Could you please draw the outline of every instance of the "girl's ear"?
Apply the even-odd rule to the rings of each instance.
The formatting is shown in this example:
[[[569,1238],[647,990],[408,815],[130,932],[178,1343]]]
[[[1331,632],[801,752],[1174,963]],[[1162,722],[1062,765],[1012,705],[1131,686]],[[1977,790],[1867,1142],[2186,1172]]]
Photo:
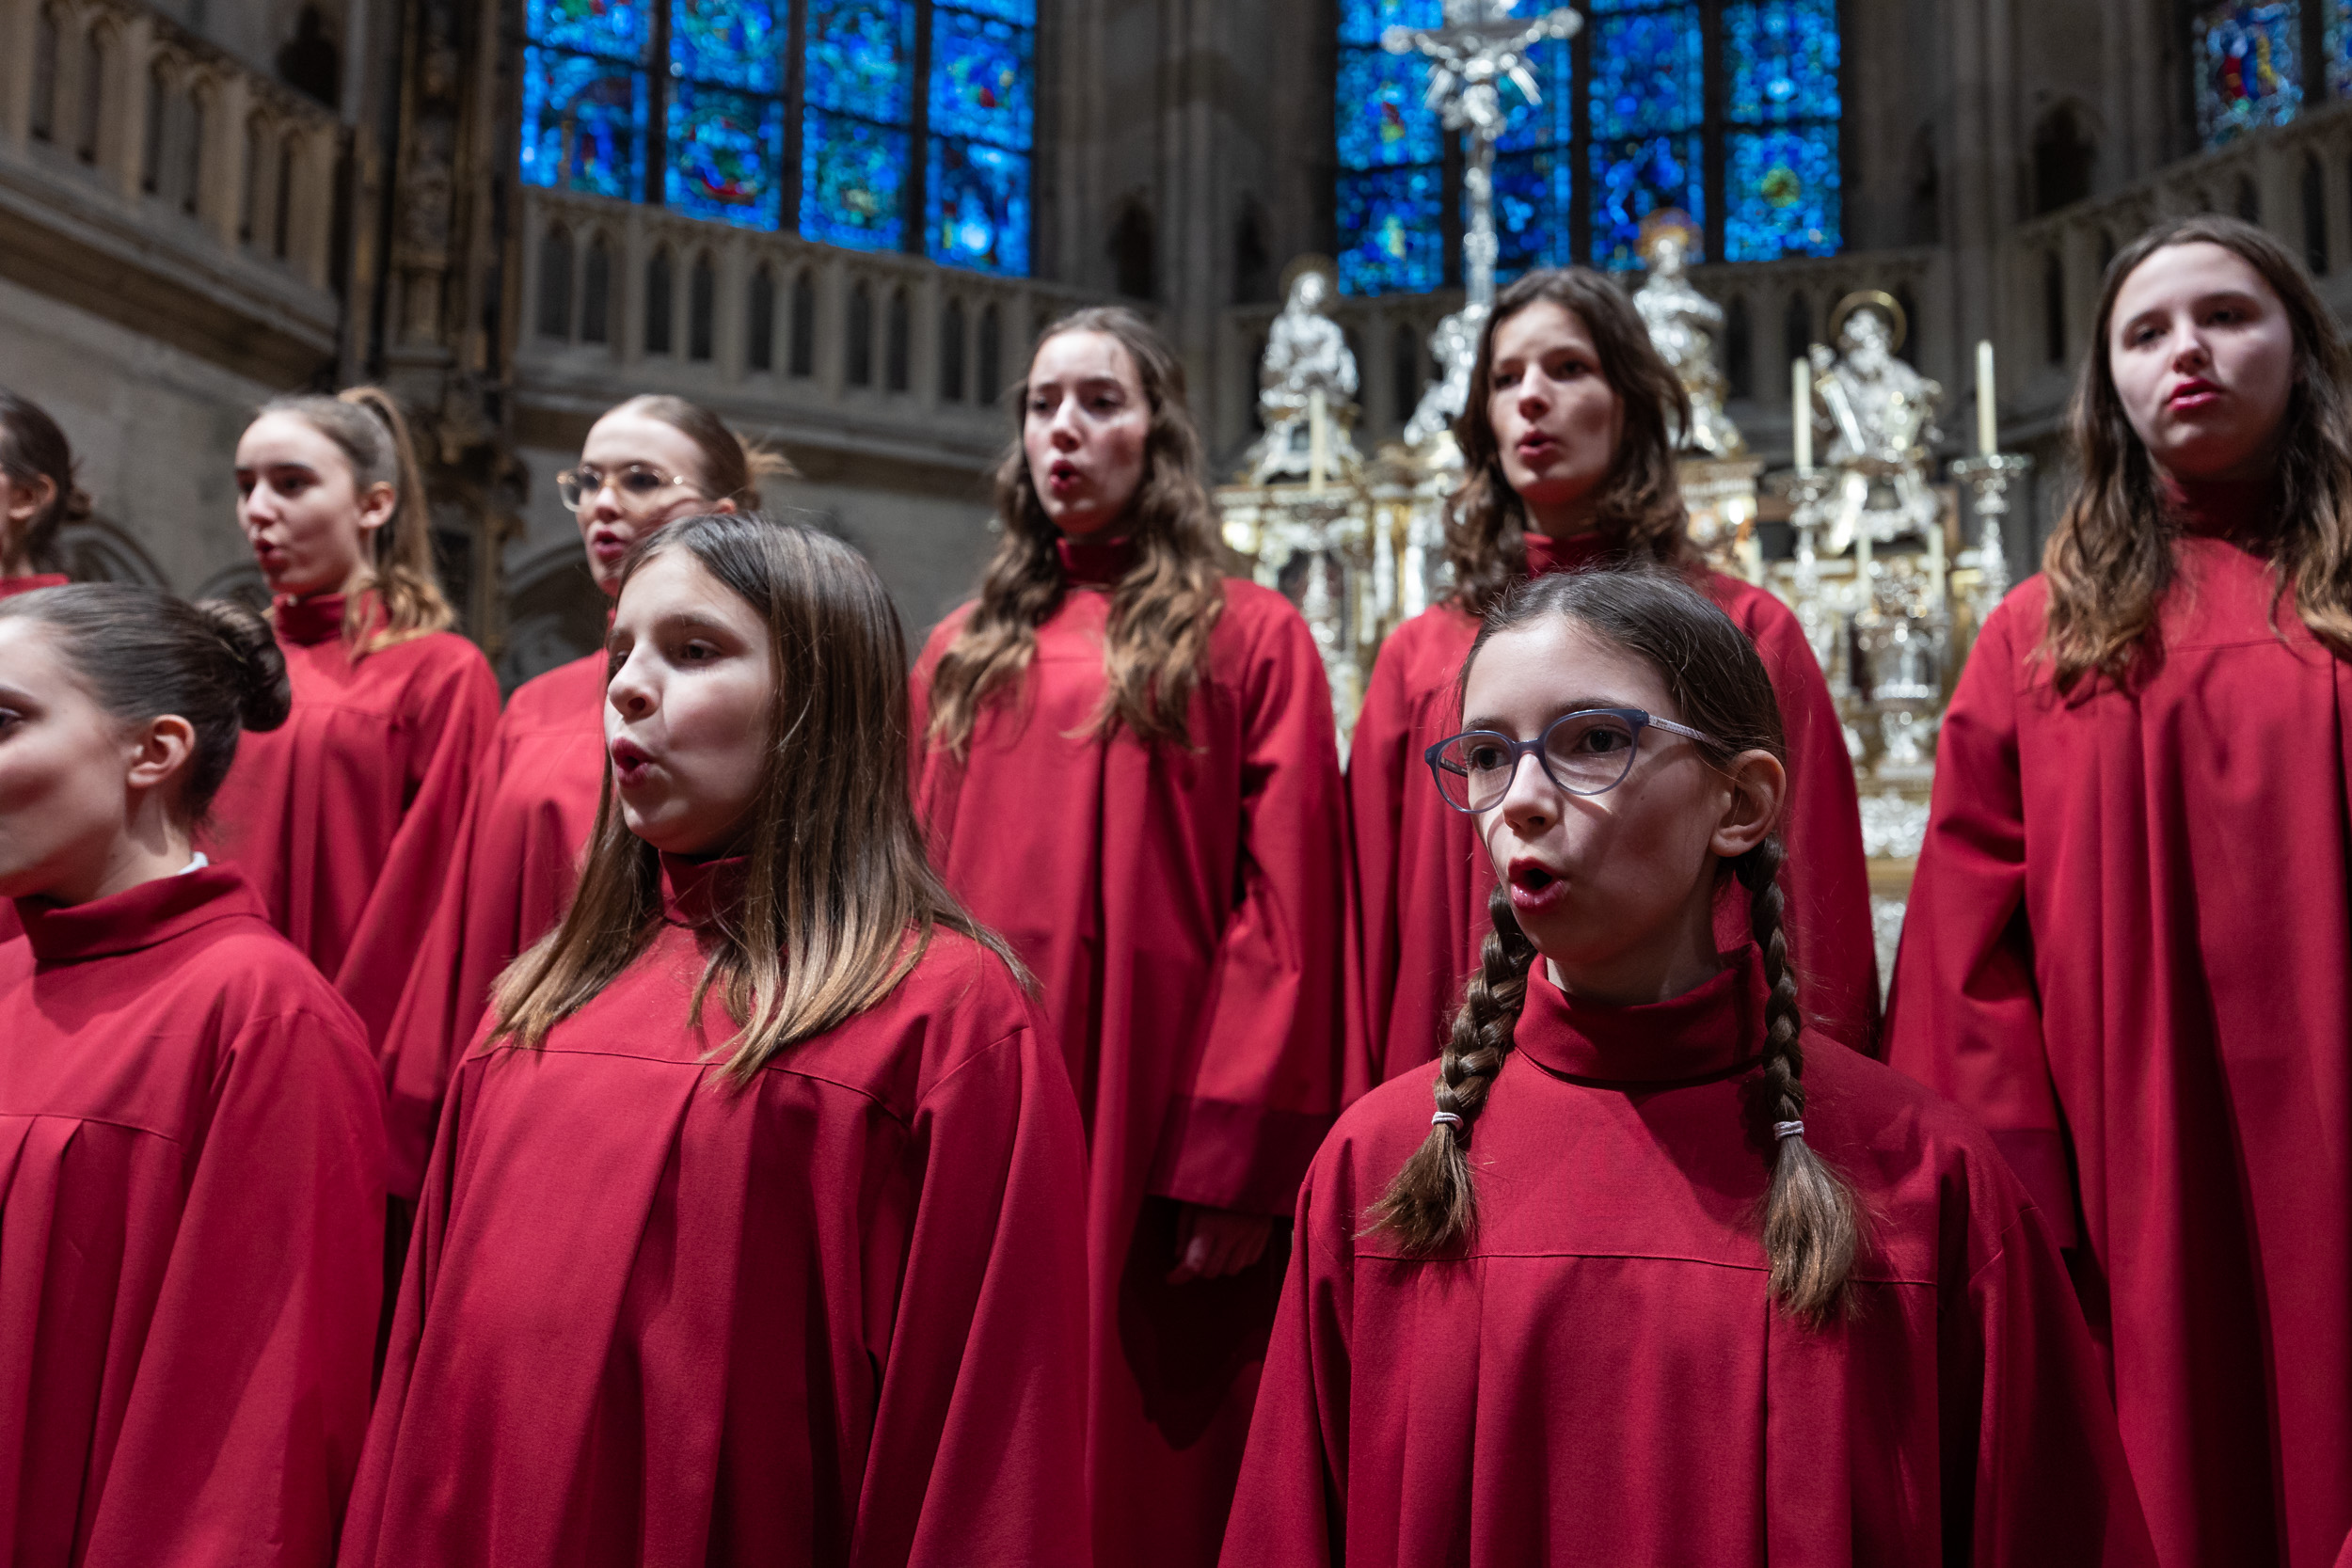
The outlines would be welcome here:
[[[134,788],[151,789],[168,781],[192,756],[197,737],[189,721],[173,713],[152,719],[135,729],[129,736],[129,755],[125,783]]]
[[[358,497],[358,525],[363,534],[371,533],[382,527],[391,519],[397,509],[398,492],[391,483],[380,482],[366,488]]]
[[[1731,790],[1708,846],[1723,860],[1733,860],[1755,848],[1773,832],[1780,819],[1788,796],[1788,777],[1784,764],[1768,751],[1755,750],[1739,754],[1723,769]]]

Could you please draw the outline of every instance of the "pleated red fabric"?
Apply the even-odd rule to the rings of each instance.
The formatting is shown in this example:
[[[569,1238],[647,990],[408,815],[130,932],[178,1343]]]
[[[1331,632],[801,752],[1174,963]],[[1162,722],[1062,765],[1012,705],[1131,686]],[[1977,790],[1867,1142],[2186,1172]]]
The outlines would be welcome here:
[[[1470,615],[1450,603],[1433,607],[1397,629],[1381,647],[1351,742],[1348,770],[1358,914],[1353,946],[1355,1033],[1376,1078],[1390,1077],[1436,1059],[1489,923],[1486,904],[1495,879],[1470,817],[1445,805],[1422,762],[1426,747],[1459,731],[1458,679],[1478,628]],[[1859,1049],[1874,1049],[1880,992],[1854,774],[1823,673],[1794,615],[1775,595],[1712,571],[1701,584],[1754,641],[1776,687],[1787,737],[1792,790],[1782,826],[1790,862],[1783,876],[1791,957],[1804,977],[1807,1012],[1821,1030]],[[1592,534],[1561,541],[1530,533],[1525,542],[1532,574],[1593,569],[1611,559],[1611,547]],[[1719,924],[1724,941],[1736,942],[1746,932],[1745,902],[1734,889]]]
[[[265,901],[272,921],[332,980],[380,1043],[429,922],[465,816],[463,809],[500,708],[497,684],[480,649],[451,632],[431,633],[357,657],[343,632],[346,603],[341,594],[278,602],[274,620],[293,687],[293,713],[278,730],[243,736],[234,764],[214,804],[208,852],[241,868]],[[373,599],[362,597],[350,613],[373,615]]]
[[[1770,1149],[1744,1111],[1763,1037],[1765,988],[1753,946],[1730,969],[1674,1002],[1614,1009],[1571,1001],[1536,966],[1517,1039],[1470,1132],[1480,1213],[1473,1238],[1434,1259],[1413,1259],[1365,1224],[1368,1210],[1430,1130],[1432,1070],[1391,1080],[1347,1111],[1318,1155],[1300,1199],[1295,1249],[1223,1560],[1228,1568],[1342,1563],[1359,1568],[1643,1563],[1856,1568],[1866,1564],[2143,1565],[2153,1560],[2091,1346],[2048,1228],[1981,1129],[1898,1073],[1818,1036],[1807,1039],[1805,1138],[1855,1186],[1873,1223],[1851,1318],[1807,1329],[1772,1307],[1756,1214],[1768,1187]]]
[[[26,934],[0,946],[0,1558],[23,1567],[218,1563],[318,1566],[330,1561],[367,1419],[379,1291],[384,1206],[381,1091],[357,1018],[310,964],[267,924],[261,901],[233,869],[208,866],[71,908],[17,900]]]
[[[2107,1351],[2123,1438],[2166,1563],[2258,1562],[2326,1568],[2352,1526],[2352,903],[2346,780],[2352,762],[2352,667],[2316,643],[2278,593],[2266,562],[2229,539],[2229,519],[2177,544],[2178,580],[2160,607],[2161,658],[2122,690],[2106,681],[2063,700],[2035,653],[2046,624],[2046,582],[2028,578],[1987,620],[1943,723],[1930,826],[1908,911],[1889,1019],[1890,1060],[1978,1115],[2063,1232],[2094,1335]]]
[[[72,579],[66,576],[55,574],[34,574],[19,576],[0,577],[0,599],[42,589],[68,585]]]
[[[1037,634],[1037,651],[1017,693],[990,702],[962,763],[937,748],[919,755],[917,799],[939,866],[966,906],[1011,942],[1037,975],[1089,1124],[1092,1162],[1088,1236],[1091,1265],[1089,1467],[1096,1560],[1128,1566],[1214,1562],[1284,1263],[1279,1239],[1257,1266],[1234,1275],[1171,1286],[1179,1202],[1287,1217],[1307,1162],[1343,1101],[1343,800],[1327,683],[1311,632],[1287,600],[1248,582],[1229,581],[1184,746],[1099,736],[1109,584],[1125,569],[1123,546],[1064,546],[1072,589]],[[961,611],[934,632],[914,673],[915,734],[927,721],[930,673],[963,621]]]
[[[709,1056],[735,1034],[717,998],[689,1025],[714,885],[741,863],[665,862],[666,919],[646,953],[535,1051],[478,1047],[458,1067],[436,1147],[341,1560],[346,1565],[533,1564],[1083,1564],[1087,1560],[1077,1485],[1083,1456],[1084,1141],[1060,1060],[1005,965],[970,940],[946,932],[885,1001],[837,1028],[783,1052],[742,1090],[723,1085]]]
[[[559,923],[568,906],[597,808],[607,763],[602,719],[609,659],[599,651],[518,686],[496,724],[447,863],[437,907],[380,1049],[389,1087],[392,1194],[407,1201],[417,1197],[451,1071],[477,1031],[496,979],[509,962]]]

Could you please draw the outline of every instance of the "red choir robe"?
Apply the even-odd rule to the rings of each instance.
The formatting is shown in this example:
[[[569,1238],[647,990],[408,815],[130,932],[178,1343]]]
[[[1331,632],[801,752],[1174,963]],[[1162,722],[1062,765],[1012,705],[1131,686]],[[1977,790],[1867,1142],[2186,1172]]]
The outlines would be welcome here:
[[[214,866],[161,879],[72,908],[17,900],[26,935],[0,946],[0,1558],[18,1565],[328,1564],[366,1427],[379,1295],[384,1200],[381,1091],[358,1022],[330,986],[267,922],[261,900],[233,869]]]
[[[2352,666],[2317,644],[2275,591],[2266,562],[2223,537],[2197,533],[2177,544],[2179,578],[2159,608],[2160,659],[2122,690],[2105,681],[2060,699],[2036,652],[2046,622],[2046,583],[2028,578],[1988,617],[1943,723],[1929,829],[1909,904],[1888,1022],[1889,1060],[1979,1116],[2063,1233],[2094,1335],[2106,1349],[2124,1441],[2167,1565],[2249,1562],[2327,1568],[2352,1526],[2352,859],[2346,779],[2352,765]]]
[[[1477,621],[1455,604],[1436,605],[1391,634],[1380,649],[1351,744],[1347,781],[1352,808],[1358,917],[1354,944],[1356,1030],[1376,1081],[1418,1067],[1438,1055],[1489,924],[1486,904],[1495,878],[1471,817],[1445,804],[1422,759],[1426,747],[1459,732],[1458,677],[1479,628]],[[1790,855],[1782,878],[1791,956],[1806,981],[1806,1006],[1817,1026],[1857,1049],[1873,1047],[1880,992],[1854,773],[1824,676],[1793,612],[1770,592],[1711,571],[1701,585],[1752,639],[1771,674],[1782,712],[1792,787],[1781,828]],[[1526,558],[1532,574],[1588,569],[1610,559],[1610,546],[1592,533],[1562,541],[1529,533]],[[1726,943],[1745,937],[1745,898],[1733,889],[1719,925]]]
[[[448,863],[439,900],[380,1050],[389,1087],[393,1196],[412,1202],[419,1192],[450,1073],[477,1030],[497,977],[514,958],[559,923],[570,901],[582,854],[595,821],[606,769],[603,705],[609,659],[600,650],[517,687],[499,719]]]
[[[917,799],[939,866],[966,907],[1011,942],[1037,976],[1088,1120],[1092,1162],[1088,1234],[1092,1273],[1090,1459],[1097,1560],[1127,1567],[1214,1562],[1281,1275],[1283,1245],[1233,1276],[1172,1285],[1179,1202],[1286,1218],[1307,1163],[1343,1100],[1343,805],[1328,687],[1310,629],[1280,594],[1231,580],[1189,721],[1189,745],[1141,746],[1124,729],[1106,741],[1097,732],[1110,584],[1126,567],[1124,546],[1063,544],[1072,589],[1037,634],[1037,651],[1017,692],[991,699],[961,764],[938,748],[920,755]],[[935,630],[914,673],[915,735],[924,733],[930,673],[962,623],[961,612]]]
[[[2143,1565],[2153,1561],[2093,1350],[2047,1227],[1984,1132],[1958,1110],[1882,1065],[1817,1036],[1807,1039],[1805,1136],[1851,1182],[1871,1223],[1850,1318],[1808,1330],[1772,1304],[1757,1222],[1772,1152],[1744,1112],[1764,1032],[1763,968],[1752,944],[1724,971],[1679,999],[1613,1008],[1571,1001],[1537,964],[1516,1037],[1470,1139],[1480,1210],[1473,1238],[1436,1259],[1413,1259],[1367,1225],[1367,1212],[1430,1130],[1432,1069],[1392,1079],[1346,1112],[1315,1160],[1300,1199],[1294,1256],[1223,1558],[1226,1568],[1689,1563],[1716,1568],[1855,1568],[1867,1564]]]
[[[67,585],[72,581],[68,576],[57,574],[34,574],[21,576],[0,577],[0,599],[48,588]]]
[[[1076,1501],[1084,1432],[1083,1136],[1062,1065],[1008,967],[971,940],[942,930],[909,976],[873,1009],[781,1053],[743,1090],[715,1082],[734,1028],[716,994],[688,1026],[715,890],[743,863],[664,862],[665,920],[639,959],[533,1051],[478,1044],[456,1069],[430,1169],[341,1559],[345,1566],[459,1564],[1085,1564],[1085,1517]]]
[[[273,922],[330,977],[380,1042],[424,935],[464,820],[463,808],[500,708],[497,684],[480,649],[455,633],[435,632],[356,657],[343,633],[343,595],[278,601],[275,622],[293,688],[293,713],[278,730],[246,735],[213,810],[212,855],[237,863],[262,896]]]

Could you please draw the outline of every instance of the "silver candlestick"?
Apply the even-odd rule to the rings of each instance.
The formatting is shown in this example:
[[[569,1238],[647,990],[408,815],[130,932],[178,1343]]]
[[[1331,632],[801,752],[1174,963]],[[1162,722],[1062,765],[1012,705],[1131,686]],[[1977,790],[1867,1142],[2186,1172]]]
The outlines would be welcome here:
[[[1948,470],[1954,479],[1969,486],[1972,511],[1979,521],[1979,542],[1973,554],[1980,577],[1982,604],[1987,610],[2004,596],[2010,586],[2003,521],[2010,508],[2010,488],[2033,471],[2033,459],[2027,454],[1997,452],[1955,460]],[[1964,555],[1959,564],[1969,564]]]

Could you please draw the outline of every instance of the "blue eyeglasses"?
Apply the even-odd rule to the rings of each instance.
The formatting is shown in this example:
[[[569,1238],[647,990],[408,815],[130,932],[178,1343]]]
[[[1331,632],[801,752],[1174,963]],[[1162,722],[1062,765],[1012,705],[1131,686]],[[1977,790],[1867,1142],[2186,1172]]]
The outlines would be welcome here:
[[[1481,814],[1502,801],[1524,756],[1535,754],[1547,777],[1561,790],[1581,796],[1597,796],[1619,785],[1629,774],[1643,730],[1653,727],[1721,751],[1722,743],[1702,732],[1633,707],[1571,711],[1551,721],[1535,740],[1520,741],[1494,731],[1470,731],[1431,745],[1423,754],[1442,797],[1454,810]]]

